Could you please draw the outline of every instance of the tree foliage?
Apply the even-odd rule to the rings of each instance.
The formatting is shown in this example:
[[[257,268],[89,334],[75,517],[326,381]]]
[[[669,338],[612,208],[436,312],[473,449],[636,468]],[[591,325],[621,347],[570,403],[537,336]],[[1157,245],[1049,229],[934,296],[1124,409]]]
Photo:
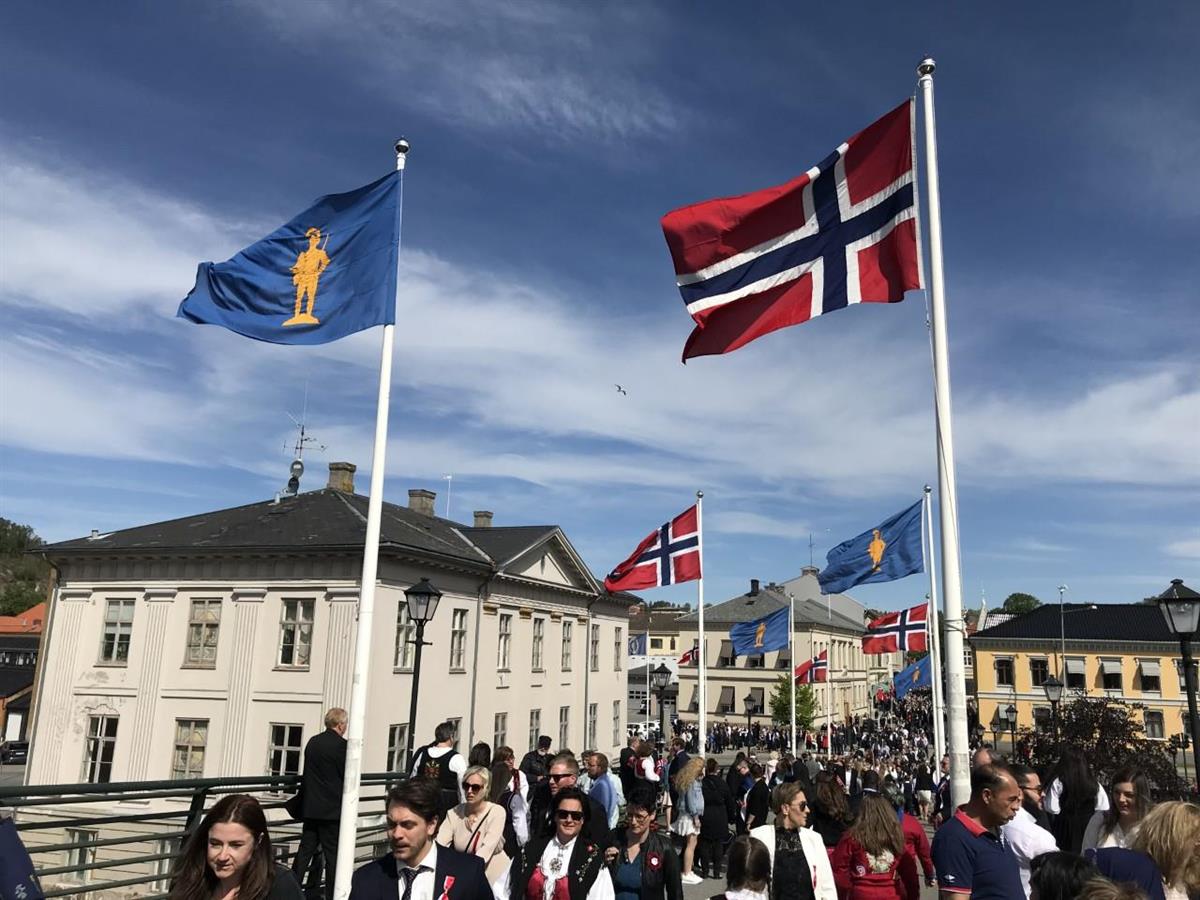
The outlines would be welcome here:
[[[49,565],[42,559],[26,552],[43,546],[44,542],[36,534],[31,526],[21,525],[4,518],[0,518],[0,615],[15,615],[45,600]]]
[[[1186,786],[1176,770],[1170,742],[1150,739],[1144,736],[1142,706],[1106,697],[1079,697],[1059,705],[1058,715],[1058,740],[1053,730],[1040,732],[1027,728],[1020,730],[1020,740],[1029,747],[1033,765],[1049,769],[1058,761],[1062,747],[1070,746],[1083,751],[1095,775],[1105,784],[1117,770],[1126,765],[1136,766],[1146,774],[1160,799],[1181,796]]]
[[[781,674],[773,688],[768,701],[773,723],[790,729],[791,689],[788,674]],[[796,685],[796,696],[795,719],[797,730],[810,730],[816,714],[817,703],[815,695],[809,684]]]
[[[1029,612],[1041,605],[1041,601],[1033,595],[1027,593],[1015,592],[1007,596],[1002,607],[1003,612],[1017,615]]]

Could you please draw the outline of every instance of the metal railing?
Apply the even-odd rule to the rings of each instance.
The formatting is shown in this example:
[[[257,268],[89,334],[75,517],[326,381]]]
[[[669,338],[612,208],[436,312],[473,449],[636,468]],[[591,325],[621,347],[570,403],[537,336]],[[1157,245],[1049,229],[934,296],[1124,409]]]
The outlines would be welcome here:
[[[267,815],[273,851],[278,862],[287,864],[296,855],[302,825],[289,816],[283,806],[299,787],[298,775],[59,785],[0,786],[0,818],[11,815],[47,898],[76,897],[98,900],[160,900],[167,896],[171,869],[187,839],[213,804],[224,795],[245,793],[256,797]],[[363,774],[355,857],[356,863],[377,856],[386,840],[382,827],[387,789],[401,779],[394,773]],[[310,878],[308,888],[317,887]]]

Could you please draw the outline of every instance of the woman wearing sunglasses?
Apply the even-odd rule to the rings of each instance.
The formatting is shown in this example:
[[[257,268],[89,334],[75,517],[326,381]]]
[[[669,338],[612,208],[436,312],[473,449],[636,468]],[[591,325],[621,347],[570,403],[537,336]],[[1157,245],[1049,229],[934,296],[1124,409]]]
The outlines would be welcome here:
[[[765,845],[771,858],[771,900],[839,900],[828,855],[819,834],[806,827],[809,814],[809,806],[806,795],[797,782],[786,782],[775,788],[771,803],[775,816],[774,824],[753,828],[749,834]]]
[[[449,810],[438,831],[437,841],[440,845],[480,857],[484,863],[489,883],[500,876],[510,860],[504,850],[504,833],[507,813],[503,807],[488,800],[491,778],[488,768],[476,765],[468,767],[463,776],[462,788],[466,801]]]
[[[574,787],[564,787],[551,798],[550,814],[551,830],[532,837],[493,885],[494,900],[615,900],[612,878],[605,864],[604,847],[581,834],[592,813],[586,794]]]
[[[613,878],[616,900],[683,900],[680,863],[667,834],[650,830],[656,816],[656,796],[652,785],[640,784],[634,787],[627,799],[625,828],[615,833],[616,846],[606,850],[606,858]]]

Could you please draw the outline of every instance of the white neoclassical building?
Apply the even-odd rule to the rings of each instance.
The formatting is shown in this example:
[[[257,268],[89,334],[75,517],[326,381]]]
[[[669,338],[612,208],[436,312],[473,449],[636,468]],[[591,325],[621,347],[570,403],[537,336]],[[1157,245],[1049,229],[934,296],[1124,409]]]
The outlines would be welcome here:
[[[353,465],[333,463],[326,489],[55,544],[44,550],[58,572],[35,699],[28,779],[33,784],[297,773],[305,741],[320,730],[325,709],[349,704],[367,498],[353,492]],[[433,492],[413,490],[408,508],[384,504],[364,748],[364,772],[396,771],[411,727],[417,747],[430,740],[437,722],[455,722],[463,752],[474,741],[511,745],[520,757],[542,733],[558,748],[618,750],[625,738],[628,601],[608,596],[557,526],[493,527],[491,512],[477,512],[470,526],[435,516]],[[417,721],[409,722],[413,650],[403,590],[425,576],[445,594],[425,634]]]

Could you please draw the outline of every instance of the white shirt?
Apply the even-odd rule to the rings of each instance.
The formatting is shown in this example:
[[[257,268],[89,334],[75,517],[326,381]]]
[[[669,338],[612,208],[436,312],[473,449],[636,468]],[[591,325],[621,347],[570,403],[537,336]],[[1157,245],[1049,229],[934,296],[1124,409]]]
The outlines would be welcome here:
[[[564,845],[560,845],[556,838],[551,838],[537,865],[546,875],[543,886],[543,900],[552,900],[555,884],[558,878],[566,877],[571,858],[577,838],[573,839]],[[586,896],[586,900],[615,900],[615,894],[608,868],[601,866],[598,874]],[[492,884],[493,900],[511,900],[510,878],[512,867],[511,861],[499,879]],[[557,875],[551,870],[551,861],[557,858],[561,859],[560,867]]]
[[[1060,801],[1062,790],[1062,785],[1060,780],[1056,778],[1052,782],[1044,797],[1044,809],[1052,815],[1057,815],[1061,812]],[[1095,810],[1102,812],[1109,810],[1110,806],[1107,794],[1101,786],[1097,783],[1097,794]]]
[[[1021,882],[1027,899],[1030,895],[1031,863],[1032,859],[1045,853],[1058,851],[1058,847],[1052,834],[1040,826],[1029,812],[1022,807],[1012,821],[1002,826],[1003,835],[1010,845],[1017,860]]]
[[[459,797],[459,802],[465,802],[465,795],[462,789],[462,780],[467,767],[465,758],[452,747],[443,747],[437,744],[428,746],[425,750],[426,755],[432,759],[438,759],[447,754],[456,754],[449,760],[449,769],[455,773],[458,785]],[[416,763],[418,761],[414,758],[414,764],[410,775],[414,776],[418,775]]]
[[[1082,843],[1081,850],[1116,847],[1121,848],[1128,848],[1137,832],[1139,824],[1135,824],[1127,833],[1122,827],[1119,822],[1115,823],[1112,831],[1104,834],[1104,812],[1098,811],[1093,814],[1086,827]]]
[[[431,841],[428,852],[418,865],[420,867],[428,867],[428,869],[420,871],[412,883],[411,900],[434,900],[434,890],[436,873],[438,844]],[[403,877],[398,877],[397,900],[403,900],[405,888],[405,881]],[[396,860],[398,871],[409,867]]]

